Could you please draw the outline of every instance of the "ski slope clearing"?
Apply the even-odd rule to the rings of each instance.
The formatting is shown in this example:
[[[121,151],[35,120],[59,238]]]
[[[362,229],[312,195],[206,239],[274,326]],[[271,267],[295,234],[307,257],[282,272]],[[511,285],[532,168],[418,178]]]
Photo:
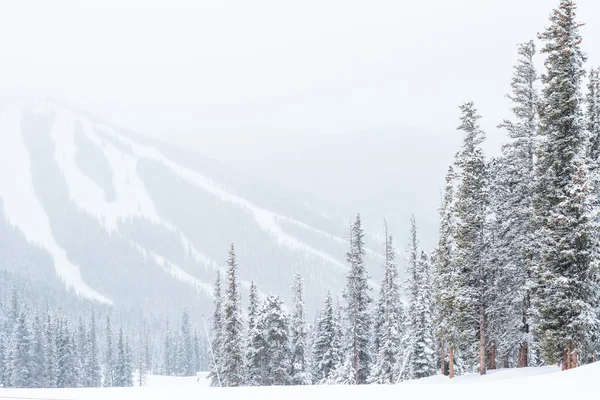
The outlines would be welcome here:
[[[2,132],[2,146],[0,146],[0,171],[10,171],[10,173],[0,174],[0,196],[3,200],[4,206],[4,212],[10,224],[19,228],[30,241],[39,245],[49,252],[53,256],[56,271],[67,286],[74,289],[79,295],[105,303],[111,303],[110,300],[90,287],[81,277],[79,266],[70,262],[65,251],[56,241],[53,235],[49,219],[33,188],[32,181],[29,154],[21,138],[21,122],[23,105],[17,103],[6,107],[0,115],[0,132]]]
[[[409,381],[394,385],[274,387],[216,388],[209,388],[205,373],[200,373],[198,377],[182,377],[148,376],[148,386],[125,388],[72,389],[0,389],[0,398],[61,399],[84,399],[97,400],[109,398],[113,400],[136,399],[154,400],[163,399],[184,400],[188,399],[235,400],[254,400],[309,399],[313,400],[350,399],[411,399],[430,398],[459,399],[532,399],[543,398],[554,399],[575,394],[579,398],[596,398],[600,385],[600,362],[567,371],[561,371],[556,367],[531,368],[490,371],[485,377],[474,374],[457,377],[451,380],[441,375],[416,381]]]

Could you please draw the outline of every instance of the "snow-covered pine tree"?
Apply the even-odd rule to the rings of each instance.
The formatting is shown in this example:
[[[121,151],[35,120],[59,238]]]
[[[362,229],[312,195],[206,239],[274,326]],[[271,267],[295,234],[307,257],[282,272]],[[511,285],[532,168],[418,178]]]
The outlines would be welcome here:
[[[307,343],[306,308],[304,300],[304,288],[303,279],[297,272],[294,277],[294,282],[292,287],[293,297],[293,312],[291,320],[291,368],[290,372],[291,382],[294,385],[308,385],[312,384],[307,357]]]
[[[163,349],[164,353],[163,362],[163,366],[164,374],[169,376],[174,375],[174,355],[176,343],[171,332],[169,321],[167,318],[166,325],[165,336]]]
[[[125,373],[126,353],[125,344],[124,340],[122,327],[120,327],[118,332],[116,350],[115,371],[114,375],[115,375],[114,387],[125,387]]]
[[[11,371],[12,375],[10,379],[10,386],[18,388],[29,388],[32,382],[31,359],[31,334],[29,330],[28,323],[25,310],[21,310],[18,314],[13,336],[12,345]]]
[[[350,269],[346,275],[347,283],[344,293],[346,325],[344,356],[345,365],[351,365],[354,375],[352,382],[356,384],[363,384],[367,383],[370,373],[372,358],[370,350],[371,320],[371,307],[372,299],[370,295],[369,276],[365,264],[364,232],[361,220],[359,213],[351,227],[350,249],[347,255],[347,261]]]
[[[279,296],[270,294],[265,300],[260,315],[260,320],[257,325],[262,331],[262,336],[264,339],[266,369],[264,377],[266,385],[273,385],[277,386],[288,385],[291,383],[290,370],[291,358],[289,328],[289,318],[283,308],[283,303]]]
[[[31,364],[30,368],[31,374],[31,386],[39,388],[43,387],[44,379],[44,369],[46,365],[44,347],[45,347],[44,332],[43,325],[38,312],[36,311],[33,320],[31,332],[32,332],[32,342],[30,358]]]
[[[127,334],[125,337],[125,360],[123,370],[123,374],[122,383],[124,387],[129,387],[133,386],[134,358],[133,350],[131,340]]]
[[[215,387],[224,385],[221,381],[221,375],[223,370],[223,366],[222,362],[223,358],[223,329],[224,319],[223,312],[222,295],[220,279],[220,273],[218,272],[215,280],[213,297],[214,301],[214,310],[212,318],[212,323],[211,354],[211,371],[208,377],[211,379],[211,386]]]
[[[248,330],[246,348],[246,385],[251,386],[259,386],[263,384],[265,369],[265,344],[263,336],[263,329],[258,326],[261,308],[258,295],[258,289],[254,282],[251,282],[249,293],[248,318]]]
[[[457,227],[455,207],[455,197],[456,175],[453,167],[449,166],[446,176],[443,199],[440,211],[440,223],[438,244],[435,250],[435,261],[433,277],[434,323],[439,341],[444,362],[441,366],[442,372],[452,378],[457,370],[453,356],[463,341],[463,333],[458,309],[460,290],[459,286],[460,282],[459,271],[456,261],[456,232]],[[446,359],[448,363],[448,369],[446,369]]]
[[[476,338],[478,342],[468,339],[461,344],[462,361],[468,369],[474,369],[476,364],[480,374],[486,374],[486,299],[488,287],[488,272],[485,260],[485,224],[488,207],[486,163],[481,145],[486,137],[478,122],[480,118],[473,103],[469,102],[460,106],[461,112],[461,125],[457,128],[465,133],[461,151],[457,154],[456,165],[458,169],[459,182],[455,206],[457,219],[456,240],[456,260],[459,270],[459,294],[454,298],[459,301],[456,303],[462,330],[474,332],[465,336],[468,338]]]
[[[187,376],[192,376],[196,375],[194,363],[194,349],[193,344],[192,329],[187,309],[184,309],[182,316],[181,337],[182,338],[181,343],[182,347],[181,352],[181,369],[182,375]]]
[[[493,285],[494,293],[488,308],[490,339],[493,354],[498,350],[505,364],[517,354],[517,367],[527,367],[531,358],[533,346],[531,296],[532,284],[532,265],[535,251],[533,218],[534,160],[539,123],[538,112],[539,98],[536,88],[538,77],[534,63],[536,49],[533,40],[518,46],[519,59],[515,66],[511,84],[512,92],[508,97],[513,105],[512,110],[516,121],[505,120],[499,127],[507,130],[510,141],[502,147],[502,158],[493,163],[493,186],[491,204],[494,220],[493,244],[490,250],[497,263],[493,271]]]
[[[237,273],[237,265],[234,247],[232,242],[229,252],[229,256],[227,262],[228,269],[227,276],[227,284],[223,316],[224,320],[222,358],[223,372],[221,376],[221,381],[224,386],[240,386],[244,384],[243,336],[243,325],[241,311],[241,299],[240,288]]]
[[[405,342],[404,338],[405,324],[404,310],[400,297],[400,285],[395,257],[392,235],[388,235],[386,230],[386,236],[384,276],[381,286],[380,296],[378,300],[377,325],[376,336],[379,343],[371,378],[371,382],[382,384],[392,384],[397,382],[403,360]]]
[[[99,356],[95,318],[94,314],[92,314],[90,327],[87,334],[88,340],[85,353],[86,361],[86,365],[87,387],[100,387],[102,384],[102,377]]]
[[[58,324],[57,347],[58,363],[57,388],[70,388],[77,387],[77,372],[75,369],[75,349],[68,319],[63,317]]]
[[[324,307],[319,313],[316,328],[316,335],[313,348],[313,382],[320,384],[326,383],[332,373],[341,361],[341,357],[339,343],[339,327],[336,327],[336,311],[334,310],[333,301],[330,290],[327,294]]]
[[[58,361],[57,344],[55,320],[48,314],[46,322],[44,326],[44,343],[45,363],[43,379],[43,385],[47,388],[53,388],[57,387],[58,371]]]
[[[80,317],[78,321],[77,337],[74,331],[72,337],[74,345],[74,359],[77,387],[86,387],[88,379],[86,374],[87,370],[85,364],[87,358],[86,351],[86,344],[88,341],[86,329],[82,318]]]
[[[105,344],[104,367],[103,366],[104,375],[103,386],[108,387],[112,387],[116,385],[115,378],[115,355],[113,345],[113,339],[111,322],[109,314],[107,316],[106,323],[105,340]]]
[[[576,3],[571,0],[561,0],[559,7],[550,16],[551,25],[538,37],[546,43],[541,52],[546,54],[545,66],[547,71],[542,77],[543,86],[541,125],[541,131],[546,140],[539,154],[537,187],[538,195],[536,208],[539,227],[540,264],[537,273],[539,281],[536,293],[536,300],[539,313],[539,330],[543,355],[547,364],[561,361],[564,369],[577,366],[579,356],[589,354],[592,342],[598,331],[597,305],[598,301],[597,278],[598,262],[596,225],[588,166],[587,147],[588,143],[582,110],[581,82],[584,75],[583,64],[586,58],[580,47],[579,23],[576,18]]]
[[[419,254],[416,222],[413,214],[411,221],[410,241],[409,246],[408,272],[409,313],[409,324],[410,328],[409,343],[411,349],[409,361],[409,377],[416,379],[435,375],[433,334],[431,310],[430,291],[428,277],[429,264],[425,253]]]
[[[142,387],[147,385],[147,381],[148,367],[147,360],[149,357],[150,350],[149,349],[149,344],[147,336],[145,334],[143,341],[143,346],[138,353],[137,362],[138,378],[137,382],[138,386]]]

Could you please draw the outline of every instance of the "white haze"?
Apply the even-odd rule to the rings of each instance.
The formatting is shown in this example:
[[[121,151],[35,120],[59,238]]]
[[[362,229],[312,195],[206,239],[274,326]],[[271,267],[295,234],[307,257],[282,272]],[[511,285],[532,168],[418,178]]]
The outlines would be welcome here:
[[[436,209],[445,170],[461,140],[456,130],[460,102],[474,100],[484,118],[482,123],[488,134],[488,150],[494,155],[505,137],[495,126],[510,114],[506,94],[516,56],[516,44],[532,39],[548,24],[548,15],[559,0],[516,0],[340,1],[312,0],[296,1],[102,0],[98,1],[54,0],[2,0],[0,16],[0,97],[16,95],[52,96],[95,113],[122,126],[193,149],[253,175],[259,175],[337,206],[340,213],[364,212],[373,217],[395,216],[404,222],[411,211],[423,222],[428,244],[435,233]],[[579,0],[579,19],[588,24],[582,28],[584,50],[590,55],[588,65],[600,65],[600,1]]]

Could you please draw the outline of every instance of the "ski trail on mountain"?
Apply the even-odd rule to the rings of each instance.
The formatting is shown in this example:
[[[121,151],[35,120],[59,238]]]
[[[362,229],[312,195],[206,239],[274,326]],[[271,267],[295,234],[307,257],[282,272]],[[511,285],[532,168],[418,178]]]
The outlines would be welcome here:
[[[307,245],[299,240],[283,231],[276,222],[277,217],[290,220],[289,218],[278,215],[255,205],[243,198],[229,192],[215,182],[203,175],[186,167],[181,166],[167,158],[156,148],[140,144],[119,135],[111,128],[103,125],[102,128],[120,141],[130,146],[136,156],[149,158],[160,163],[168,168],[180,177],[197,187],[217,197],[221,200],[233,204],[251,211],[258,226],[265,231],[273,235],[274,239],[281,245],[285,245],[296,250],[303,250],[328,262],[336,266],[345,270],[346,268],[345,264],[328,254],[324,252]]]
[[[79,208],[95,216],[108,232],[119,234],[118,222],[131,217],[143,218],[172,232],[178,232],[184,254],[205,267],[224,273],[225,268],[199,251],[185,234],[159,216],[153,201],[137,171],[138,157],[123,152],[100,138],[95,132],[95,124],[68,111],[58,110],[51,135],[55,143],[55,158],[65,176],[71,198]],[[75,123],[81,124],[82,132],[104,155],[112,171],[116,199],[110,203],[106,201],[103,190],[93,179],[82,173],[76,164],[75,157],[77,150],[75,143]],[[153,258],[168,268],[171,275],[182,281],[196,285],[207,285],[196,277],[184,271],[170,260],[153,253]],[[249,287],[250,282],[241,282],[244,287]]]
[[[79,266],[70,262],[64,249],[56,242],[51,230],[49,218],[38,199],[32,184],[32,174],[30,164],[29,154],[22,140],[21,133],[21,121],[23,113],[23,105],[17,104],[12,104],[5,107],[0,115],[0,137],[3,141],[0,145],[0,170],[11,172],[0,174],[0,195],[3,199],[5,216],[10,223],[20,229],[28,240],[41,246],[53,256],[56,273],[62,279],[66,286],[73,289],[78,295],[105,303],[112,304],[110,300],[96,291],[84,282],[81,276]]]
[[[146,258],[150,257],[151,258],[169,274],[174,278],[182,282],[190,285],[196,288],[198,292],[202,292],[210,298],[213,294],[213,290],[212,286],[202,281],[196,277],[185,271],[180,267],[166,258],[161,256],[154,252],[150,251],[138,244],[134,241],[130,241],[130,244],[134,247]]]

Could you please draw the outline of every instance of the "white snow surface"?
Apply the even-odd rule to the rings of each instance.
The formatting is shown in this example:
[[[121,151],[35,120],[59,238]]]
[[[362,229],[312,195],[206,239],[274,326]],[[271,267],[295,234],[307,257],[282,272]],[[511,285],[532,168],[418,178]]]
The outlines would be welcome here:
[[[0,175],[0,195],[4,202],[4,211],[9,223],[21,230],[28,240],[41,246],[53,256],[56,271],[67,287],[72,288],[79,295],[105,303],[112,303],[109,299],[96,291],[84,282],[81,276],[79,267],[69,261],[65,251],[55,240],[52,233],[48,216],[38,199],[33,188],[29,154],[22,140],[20,126],[23,109],[23,105],[18,103],[12,103],[5,106],[0,115],[0,171],[11,171]]]
[[[417,381],[409,381],[394,385],[332,386],[245,387],[239,388],[213,388],[209,387],[206,373],[199,373],[197,377],[174,377],[148,376],[147,386],[126,388],[62,389],[0,389],[0,398],[61,399],[97,399],[128,400],[142,399],[146,400],[171,399],[177,400],[196,399],[227,400],[276,400],[287,399],[294,400],[369,399],[428,399],[432,398],[449,399],[555,399],[576,397],[594,399],[600,389],[600,362],[575,369],[561,372],[557,367],[529,368],[491,371],[486,376],[468,375],[451,380],[441,375]]]

